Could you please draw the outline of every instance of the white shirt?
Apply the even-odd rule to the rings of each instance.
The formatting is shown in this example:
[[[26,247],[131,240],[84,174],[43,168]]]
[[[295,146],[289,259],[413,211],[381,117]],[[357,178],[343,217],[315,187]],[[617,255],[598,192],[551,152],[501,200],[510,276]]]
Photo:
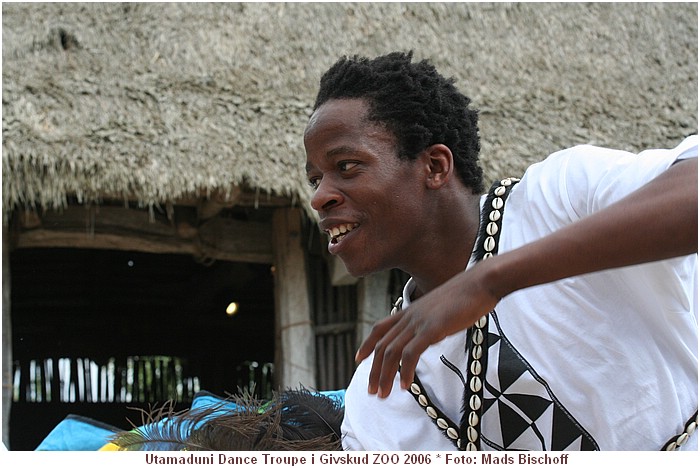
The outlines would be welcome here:
[[[681,432],[684,424],[697,409],[698,394],[697,327],[697,254],[658,262],[592,273],[518,291],[502,299],[489,319],[489,353],[484,396],[486,403],[482,419],[482,449],[571,450],[658,450],[672,436]],[[665,171],[680,158],[697,157],[697,137],[689,137],[673,150],[651,150],[636,154],[584,145],[561,151],[529,168],[506,202],[499,248],[500,253],[517,248],[614,203]],[[391,395],[384,400],[366,393],[371,357],[360,364],[345,395],[344,446],[347,450],[454,450],[456,446],[443,435],[407,391],[400,391],[397,375]],[[460,421],[466,365],[465,332],[457,333],[428,348],[420,358],[416,371],[432,401],[456,423]],[[691,437],[683,449],[698,450],[697,433]],[[408,305],[413,286],[410,280],[404,291],[404,306]]]

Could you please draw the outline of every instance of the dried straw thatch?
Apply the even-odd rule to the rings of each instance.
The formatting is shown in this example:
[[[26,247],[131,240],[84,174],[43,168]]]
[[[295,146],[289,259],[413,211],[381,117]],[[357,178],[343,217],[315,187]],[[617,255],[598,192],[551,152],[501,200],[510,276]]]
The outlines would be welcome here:
[[[520,174],[527,165],[558,149],[578,143],[593,143],[627,149],[674,145],[684,135],[697,132],[697,3],[540,3],[536,4],[392,3],[174,3],[2,3],[3,84],[3,205],[6,212],[16,206],[62,207],[70,195],[86,203],[109,197],[135,199],[146,205],[230,189],[235,185],[292,198],[304,206],[309,197],[302,171],[304,157],[302,134],[321,73],[343,54],[377,55],[394,50],[414,50],[417,58],[430,58],[444,74],[456,76],[458,85],[481,110],[484,165],[488,178]]]

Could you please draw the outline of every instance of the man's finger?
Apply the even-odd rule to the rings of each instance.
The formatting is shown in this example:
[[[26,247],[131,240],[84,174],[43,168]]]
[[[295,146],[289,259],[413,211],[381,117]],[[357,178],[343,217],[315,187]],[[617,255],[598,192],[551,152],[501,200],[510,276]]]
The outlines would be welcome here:
[[[355,356],[355,361],[359,363],[370,355],[374,351],[377,344],[401,318],[401,314],[396,314],[383,319],[375,323],[370,333],[360,346]]]
[[[417,335],[404,346],[401,360],[400,381],[402,390],[408,389],[413,381],[415,373],[415,370],[421,354],[425,351],[430,344],[430,342],[420,335]]]
[[[367,340],[370,341],[371,336],[373,341],[376,337],[372,336],[376,331],[382,335],[377,341],[373,349],[374,355],[370,372],[368,386],[368,391],[371,395],[377,393],[380,387],[379,382],[386,357],[386,351],[400,334],[405,325],[402,320],[404,314],[397,314],[375,325]],[[398,360],[394,372],[394,375],[398,369]],[[391,326],[387,331],[386,326],[390,324]]]
[[[381,363],[376,361],[376,354],[373,364],[373,369],[375,365],[379,373],[375,375],[378,382],[378,396],[385,399],[391,392],[394,380],[401,364],[401,357],[405,346],[414,336],[412,328],[404,326],[396,337],[392,339],[383,351]]]

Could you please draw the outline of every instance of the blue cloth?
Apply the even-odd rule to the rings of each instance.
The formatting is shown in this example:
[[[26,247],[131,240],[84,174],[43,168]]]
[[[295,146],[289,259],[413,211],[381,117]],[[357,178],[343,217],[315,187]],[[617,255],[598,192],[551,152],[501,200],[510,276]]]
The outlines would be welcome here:
[[[36,449],[38,451],[93,451],[98,450],[106,444],[109,438],[122,429],[82,416],[70,414],[55,427],[39,445]]]
[[[91,451],[98,450],[104,446],[115,433],[124,430],[86,417],[71,414],[58,424],[37,447],[36,451]],[[201,409],[220,406],[222,412],[230,411],[238,408],[235,403],[206,391],[200,391],[195,395],[190,409]],[[340,406],[344,406],[345,389],[333,391],[323,391],[319,393],[335,400]],[[186,433],[195,428],[183,425],[180,429]],[[154,424],[168,424],[167,419]],[[212,416],[216,416],[217,412],[212,412]],[[144,429],[143,425],[137,429]]]
[[[346,390],[344,389],[339,389],[341,390],[329,391],[324,391],[318,392],[323,395],[324,395],[333,399],[342,407],[345,405],[344,399]]]

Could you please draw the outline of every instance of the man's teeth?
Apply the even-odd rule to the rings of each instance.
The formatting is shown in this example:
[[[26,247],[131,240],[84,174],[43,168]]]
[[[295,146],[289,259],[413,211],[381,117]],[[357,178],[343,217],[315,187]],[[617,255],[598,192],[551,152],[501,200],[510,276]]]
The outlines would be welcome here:
[[[329,234],[331,238],[331,242],[336,243],[346,234],[350,231],[354,229],[357,225],[349,224],[342,225],[336,226],[328,230],[328,234]]]

